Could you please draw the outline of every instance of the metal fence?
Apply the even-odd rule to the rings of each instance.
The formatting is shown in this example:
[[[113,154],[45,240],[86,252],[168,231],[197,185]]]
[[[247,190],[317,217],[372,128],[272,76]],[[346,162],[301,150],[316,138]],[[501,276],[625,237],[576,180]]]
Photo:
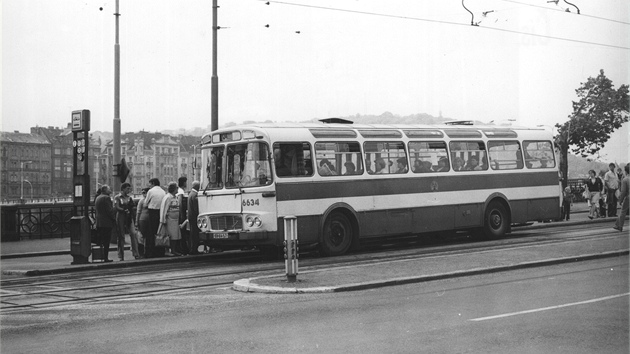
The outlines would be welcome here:
[[[31,239],[64,238],[70,236],[70,221],[73,216],[74,205],[70,202],[63,202],[61,203],[48,203],[4,205],[0,206],[1,212],[1,241],[17,241]],[[94,207],[90,204],[88,212],[91,224],[94,218]],[[77,211],[78,215],[83,215],[83,206],[78,206]]]

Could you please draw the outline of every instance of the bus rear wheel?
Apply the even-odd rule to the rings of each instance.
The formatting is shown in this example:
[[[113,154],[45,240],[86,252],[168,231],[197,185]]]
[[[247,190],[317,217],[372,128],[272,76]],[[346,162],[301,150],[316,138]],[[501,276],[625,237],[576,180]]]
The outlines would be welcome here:
[[[347,252],[352,243],[353,234],[353,230],[351,222],[343,213],[335,212],[330,215],[325,221],[322,234],[323,238],[320,244],[320,252],[325,256],[334,256],[341,255]]]
[[[501,202],[493,201],[488,206],[485,213],[483,232],[484,239],[498,239],[504,237],[507,232],[510,222],[508,213],[505,207]]]

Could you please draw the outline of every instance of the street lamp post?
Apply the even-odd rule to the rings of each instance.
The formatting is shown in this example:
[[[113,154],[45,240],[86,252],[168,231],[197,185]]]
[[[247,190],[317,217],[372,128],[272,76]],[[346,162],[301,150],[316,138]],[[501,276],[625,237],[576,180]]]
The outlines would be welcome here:
[[[119,0],[116,0],[115,25],[115,55],[114,102],[113,138],[113,157],[114,165],[121,164],[121,129],[120,106],[120,55],[119,32],[119,19],[120,15],[119,10]],[[118,177],[113,179],[112,184],[113,190],[118,191],[121,183]]]
[[[23,180],[23,181],[28,183],[30,187],[31,197],[31,203],[33,203],[33,187],[31,183],[31,182],[26,179]]]
[[[32,161],[22,161],[20,162],[21,170],[21,190],[20,201],[24,200],[23,199],[23,189],[24,179],[23,172],[24,164],[32,163]]]

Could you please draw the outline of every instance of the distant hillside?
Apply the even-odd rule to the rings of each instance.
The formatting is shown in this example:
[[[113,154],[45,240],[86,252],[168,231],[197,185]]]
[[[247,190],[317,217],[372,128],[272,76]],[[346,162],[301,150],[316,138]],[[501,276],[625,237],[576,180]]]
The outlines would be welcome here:
[[[588,170],[595,170],[598,174],[602,171],[608,171],[608,163],[593,161],[588,161],[587,159],[570,154],[568,156],[568,175],[569,179],[580,178],[584,178],[588,177]]]
[[[435,117],[425,113],[402,116],[396,115],[390,112],[385,112],[380,115],[359,115],[343,117],[337,117],[351,121],[358,124],[425,124],[429,125],[436,124],[442,124],[448,121],[452,121],[455,119],[440,117]],[[308,121],[309,122],[319,121],[319,120],[324,118],[315,118]]]

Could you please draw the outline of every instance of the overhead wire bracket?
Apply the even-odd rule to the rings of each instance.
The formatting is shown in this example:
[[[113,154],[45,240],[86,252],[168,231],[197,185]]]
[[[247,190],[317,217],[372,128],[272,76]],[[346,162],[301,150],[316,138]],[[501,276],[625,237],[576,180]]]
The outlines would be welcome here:
[[[466,11],[468,11],[471,15],[471,26],[478,26],[479,23],[477,22],[476,24],[474,21],[474,15],[464,4],[464,0],[462,0],[462,5]]]

